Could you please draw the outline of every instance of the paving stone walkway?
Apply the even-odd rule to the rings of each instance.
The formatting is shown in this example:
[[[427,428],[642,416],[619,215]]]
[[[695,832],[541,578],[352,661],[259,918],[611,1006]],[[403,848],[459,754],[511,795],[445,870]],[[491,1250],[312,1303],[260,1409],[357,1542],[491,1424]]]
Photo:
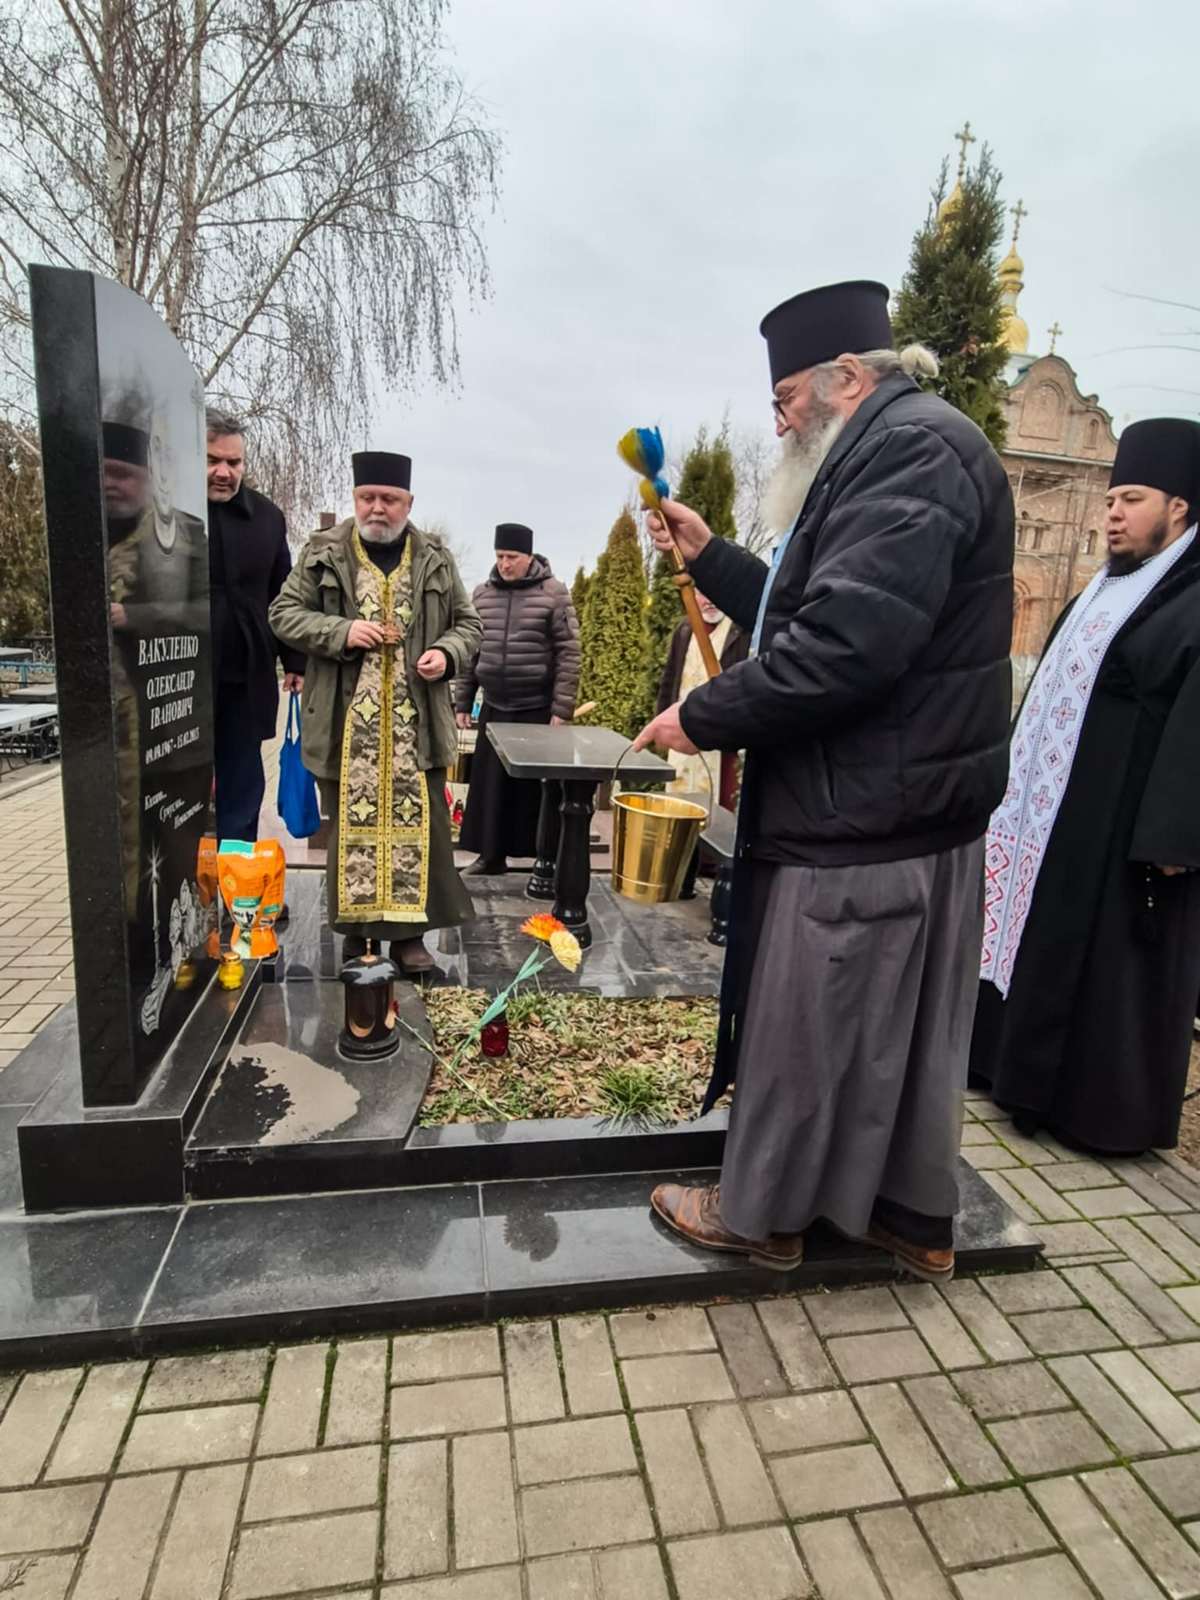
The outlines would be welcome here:
[[[72,996],[74,986],[64,850],[61,786],[56,773],[43,777],[39,775],[0,798],[0,1071],[6,1066],[54,1011]]]
[[[1200,1176],[1161,1158],[1100,1164],[1021,1136],[987,1102],[971,1101],[963,1151],[1046,1239],[1048,1268],[954,1283],[942,1291],[914,1283],[760,1300],[161,1359],[0,1376],[0,1590],[31,1600],[236,1600],[305,1595],[374,1600],[834,1600],[1143,1600],[1200,1596]]]
[[[914,1283],[728,1303],[0,1375],[0,1592],[26,1600],[263,1600],[275,1596],[377,1600],[1144,1600],[1200,1598],[1200,1176],[1170,1157],[1100,1163],[1021,1134],[987,1101],[969,1100],[962,1152],[1046,1242],[1047,1267],[1031,1273],[958,1282],[940,1290]],[[4,800],[0,817],[0,979],[9,1051],[70,991],[57,785],[50,783]]]

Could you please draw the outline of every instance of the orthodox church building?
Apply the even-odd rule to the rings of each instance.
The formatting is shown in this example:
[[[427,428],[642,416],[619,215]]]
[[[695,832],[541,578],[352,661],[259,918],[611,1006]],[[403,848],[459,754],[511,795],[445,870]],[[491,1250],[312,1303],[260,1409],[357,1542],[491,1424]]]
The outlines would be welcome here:
[[[1013,643],[1014,693],[1018,700],[1031,678],[1052,623],[1068,599],[1080,592],[1106,558],[1105,501],[1109,471],[1117,447],[1111,417],[1095,396],[1082,393],[1074,369],[1054,348],[1062,331],[1056,323],[1049,331],[1049,351],[1040,355],[1029,352],[1029,331],[1017,308],[1024,281],[1024,264],[1016,248],[1025,208],[1017,202],[1012,246],[998,269],[1006,312],[1005,342],[1010,352],[1003,401],[1007,422],[1007,444],[1001,453],[1013,490],[1017,522]]]

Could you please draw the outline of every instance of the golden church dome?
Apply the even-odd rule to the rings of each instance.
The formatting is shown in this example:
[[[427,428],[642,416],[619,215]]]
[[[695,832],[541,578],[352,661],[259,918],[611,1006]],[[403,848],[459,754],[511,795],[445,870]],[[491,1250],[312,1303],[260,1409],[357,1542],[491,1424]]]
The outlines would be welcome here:
[[[1008,280],[1023,280],[1024,268],[1024,261],[1015,248],[1011,247],[1008,253],[1001,262],[997,270],[997,275],[1003,284]]]
[[[1023,289],[1024,263],[1017,250],[1021,224],[1027,212],[1022,200],[1011,210],[1015,220],[1012,242],[1008,253],[997,268],[1004,314],[1004,323],[1001,340],[1012,355],[1020,355],[1028,352],[1029,338],[1028,326],[1018,313],[1017,302]]]
[[[937,216],[939,225],[943,226],[956,215],[962,204],[962,189],[960,181],[956,181],[953,189],[939,205]]]

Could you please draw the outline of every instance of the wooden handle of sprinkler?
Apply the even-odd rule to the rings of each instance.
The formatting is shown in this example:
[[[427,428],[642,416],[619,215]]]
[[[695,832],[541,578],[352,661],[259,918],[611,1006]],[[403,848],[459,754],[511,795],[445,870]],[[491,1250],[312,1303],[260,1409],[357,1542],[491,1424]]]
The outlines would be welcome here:
[[[669,559],[674,571],[673,580],[679,591],[692,632],[697,642],[708,678],[713,678],[719,674],[721,669],[711,642],[711,638],[700,611],[693,579],[687,569],[682,555],[677,546],[672,543]]]

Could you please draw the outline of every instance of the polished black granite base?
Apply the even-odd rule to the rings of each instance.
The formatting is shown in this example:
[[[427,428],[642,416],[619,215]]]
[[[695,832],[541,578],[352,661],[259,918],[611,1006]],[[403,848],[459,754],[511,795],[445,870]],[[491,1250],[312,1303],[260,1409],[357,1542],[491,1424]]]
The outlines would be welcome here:
[[[281,933],[281,951],[269,974],[283,981],[230,994],[212,989],[136,1107],[83,1108],[79,1100],[73,1012],[66,1007],[2,1075],[0,1102],[25,1105],[17,1138],[28,1212],[360,1188],[484,1181],[708,1165],[719,1160],[724,1120],[657,1128],[616,1127],[592,1120],[409,1131],[428,1081],[430,1057],[415,1035],[428,1034],[424,1012],[411,985],[398,986],[409,1033],[399,1055],[381,1063],[344,1064],[335,1050],[343,1003],[338,973],[342,941],[327,927],[322,873],[294,873],[289,886],[290,923]],[[646,908],[615,896],[606,882],[597,882],[592,901],[596,941],[576,975],[554,964],[540,975],[546,987],[619,996],[716,995],[723,955],[706,942],[707,916],[700,900]],[[472,882],[479,914],[471,924],[429,935],[440,969],[432,981],[497,989],[509,980],[532,948],[519,926],[529,913],[520,874]],[[244,1034],[227,1063],[225,1056],[241,1028]]]
[[[650,906],[638,904],[614,893],[607,874],[593,877],[589,898],[589,918],[593,942],[576,974],[554,964],[543,971],[539,980],[544,988],[630,998],[718,995],[724,952],[706,942],[711,925],[707,880],[700,880],[696,899]],[[529,936],[520,934],[520,924],[540,907],[524,896],[528,874],[512,871],[499,877],[470,877],[466,881],[475,909],[475,918],[461,927],[429,933],[425,942],[437,966],[429,983],[497,990],[509,982],[532,948]],[[324,875],[307,871],[288,878],[291,923],[281,934],[282,975],[289,981],[317,976],[335,979],[341,963],[341,938],[330,931],[324,917]]]
[[[344,989],[338,981],[320,980],[264,986],[191,1134],[185,1150],[188,1196],[205,1198],[266,1193],[311,1193],[319,1190],[405,1183],[411,1180],[395,1167],[425,1094],[432,1069],[429,1020],[410,983],[396,985],[400,1047],[388,1059],[350,1062],[339,1054],[336,1041],[343,1022]]]
[[[324,922],[321,874],[297,872],[288,883],[291,919],[274,972],[287,982],[207,997],[182,1036],[178,1071],[166,1061],[138,1108],[79,1108],[72,1014],[60,1013],[0,1076],[0,1367],[253,1340],[414,1326],[856,1282],[891,1275],[891,1258],[816,1226],[803,1268],[784,1276],[690,1246],[661,1227],[647,1210],[650,1188],[664,1177],[711,1178],[722,1157],[726,1113],[667,1127],[616,1125],[590,1119],[409,1129],[430,1069],[421,1045],[380,1064],[341,1063],[332,1040],[342,1011],[336,973],[341,947]],[[592,899],[598,938],[578,978],[555,968],[557,985],[619,995],[715,994],[722,956],[704,941],[708,911],[703,901],[646,909],[618,899],[599,883]],[[457,940],[444,976],[494,989],[508,980],[530,948],[516,930],[529,909],[521,876],[471,882],[481,917],[462,931],[429,936],[431,948]],[[959,1271],[1029,1267],[1042,1247],[971,1167],[960,1162]],[[406,1019],[420,1033],[424,1014],[410,985],[397,988]],[[39,1205],[112,1206],[60,1216],[30,1215]]]
[[[607,875],[593,878],[589,896],[589,920],[593,941],[575,975],[555,965],[539,975],[544,988],[634,998],[718,995],[724,954],[707,943],[711,917],[706,889],[694,899],[651,906],[638,904],[614,893]],[[524,895],[524,881],[510,873],[501,878],[477,878],[471,882],[477,915],[474,922],[429,939],[436,960],[445,972],[445,980],[494,991],[507,983],[530,950],[528,937],[519,933],[521,922],[535,909]]]
[[[671,1125],[618,1124],[597,1118],[411,1128],[429,1077],[428,1023],[414,989],[401,983],[402,1019],[410,1030],[401,1054],[383,1063],[346,1064],[336,1054],[336,1036],[342,1016],[341,986],[333,977],[341,943],[327,928],[321,876],[304,873],[289,888],[291,920],[281,939],[284,983],[265,987],[187,1145],[186,1192],[191,1199],[223,1199],[380,1187],[418,1186],[711,1166],[720,1162],[727,1116],[723,1109],[704,1119]],[[597,945],[584,960],[583,973],[604,969],[607,992],[684,995],[716,993],[722,956],[703,940],[708,919],[692,905],[645,907],[620,899],[603,886],[601,915],[614,933],[609,948]],[[478,908],[494,908],[466,928],[429,935],[428,944],[454,943],[458,952],[435,982],[450,983],[458,974],[489,990],[507,982],[533,947],[518,928],[530,911],[517,874],[497,879],[470,879]],[[540,975],[547,987],[598,990],[555,964]],[[651,925],[663,966],[649,970]],[[628,960],[640,962],[642,971],[630,972]]]
[[[81,1092],[78,1036],[74,1004],[64,1006],[0,1076],[0,1104],[17,1104],[29,1096],[17,1132],[24,1206],[31,1213],[99,1206],[136,1206],[183,1201],[183,1145],[203,1106],[206,1093],[262,985],[264,966],[253,962],[242,990],[227,992],[211,984],[153,1074],[135,1105],[84,1106]]]
[[[740,1294],[757,1295],[891,1277],[891,1258],[818,1227],[810,1232],[806,1264],[786,1276],[750,1266],[740,1258],[701,1251],[664,1230],[647,1210],[650,1189],[661,1180],[710,1181],[714,1172],[694,1169],[485,1184],[460,1184],[260,1200],[227,1201],[32,1220],[0,1216],[0,1367],[340,1332],[378,1330]],[[958,1271],[1029,1267],[1041,1244],[970,1167],[962,1163]]]

